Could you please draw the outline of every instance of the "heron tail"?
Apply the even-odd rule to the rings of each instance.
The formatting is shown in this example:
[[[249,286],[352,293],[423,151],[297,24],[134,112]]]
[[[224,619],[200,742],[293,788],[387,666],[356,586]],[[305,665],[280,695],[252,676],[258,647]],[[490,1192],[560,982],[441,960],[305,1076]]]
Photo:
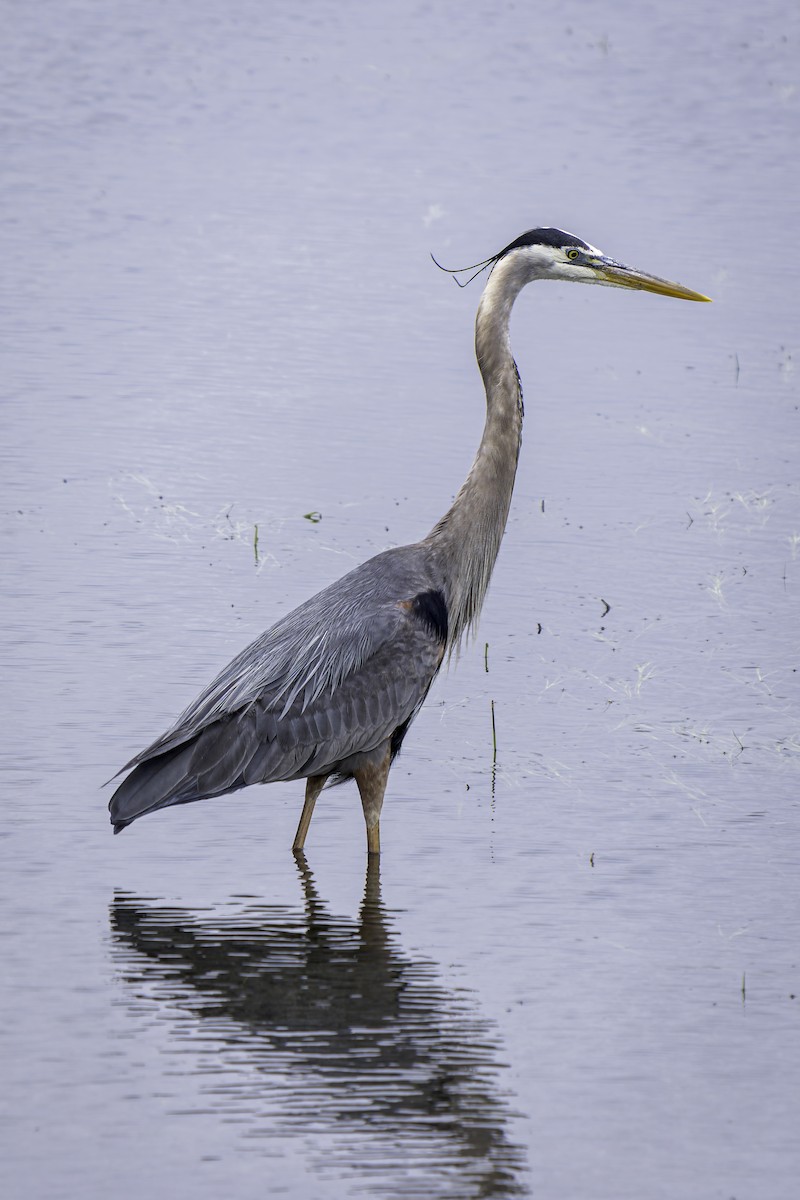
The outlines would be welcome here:
[[[159,753],[156,742],[151,758],[145,752],[116,790],[109,803],[110,818],[116,834],[140,817],[156,810],[234,791],[245,785],[242,769],[253,753],[253,721],[243,721],[232,725],[227,719],[216,722],[197,732],[191,739]]]
[[[115,835],[139,817],[161,808],[199,798],[195,795],[187,794],[196,788],[196,781],[186,775],[194,747],[185,745],[138,764],[123,781],[112,796],[108,806]]]

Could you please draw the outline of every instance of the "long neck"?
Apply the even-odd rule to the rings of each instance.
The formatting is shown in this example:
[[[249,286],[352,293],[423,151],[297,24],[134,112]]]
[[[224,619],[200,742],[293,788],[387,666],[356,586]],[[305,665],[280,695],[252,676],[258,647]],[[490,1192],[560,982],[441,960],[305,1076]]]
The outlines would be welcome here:
[[[476,354],[486,393],[487,413],[482,437],[473,465],[453,504],[426,539],[442,569],[449,619],[448,650],[455,650],[465,632],[476,627],[507,522],[521,442],[523,411],[521,386],[509,339],[509,320],[514,301],[525,281],[511,263],[501,260],[494,269],[480,301],[476,321]]]

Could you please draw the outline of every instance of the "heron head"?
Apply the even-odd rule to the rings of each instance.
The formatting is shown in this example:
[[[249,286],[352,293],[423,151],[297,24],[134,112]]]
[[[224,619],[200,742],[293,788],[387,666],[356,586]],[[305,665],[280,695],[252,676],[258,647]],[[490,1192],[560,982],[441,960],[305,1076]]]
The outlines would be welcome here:
[[[490,260],[492,266],[504,261],[512,262],[524,274],[526,283],[537,279],[549,279],[641,290],[692,301],[709,301],[708,297],[683,286],[625,265],[607,256],[601,251],[572,234],[555,228],[539,228],[526,231]]]
[[[491,271],[501,263],[505,269],[505,279],[514,293],[526,284],[535,280],[548,279],[642,290],[692,301],[709,301],[708,297],[683,286],[625,265],[605,255],[598,249],[570,233],[556,228],[547,227],[528,230],[495,255],[470,267],[454,270],[442,267],[434,258],[436,265],[452,274],[460,286],[464,286],[486,269]],[[457,277],[465,272],[474,272],[462,283]]]

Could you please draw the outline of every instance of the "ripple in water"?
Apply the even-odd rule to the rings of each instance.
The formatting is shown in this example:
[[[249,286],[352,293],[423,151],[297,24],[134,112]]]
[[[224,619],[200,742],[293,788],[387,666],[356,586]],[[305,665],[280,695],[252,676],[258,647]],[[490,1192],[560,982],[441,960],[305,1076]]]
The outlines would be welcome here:
[[[297,856],[306,904],[298,909],[240,902],[234,916],[176,907],[120,893],[111,908],[114,953],[121,969],[132,1016],[152,1012],[169,1024],[175,1056],[193,1055],[190,1073],[201,1077],[202,1109],[242,1125],[242,1145],[275,1156],[275,1139],[301,1138],[311,1168],[360,1181],[384,1197],[503,1197],[527,1194],[525,1154],[507,1131],[513,1114],[502,1093],[496,1031],[477,1014],[470,993],[449,990],[437,982],[434,964],[404,954],[380,896],[379,862],[370,862],[358,921],[329,915],[303,856]]]

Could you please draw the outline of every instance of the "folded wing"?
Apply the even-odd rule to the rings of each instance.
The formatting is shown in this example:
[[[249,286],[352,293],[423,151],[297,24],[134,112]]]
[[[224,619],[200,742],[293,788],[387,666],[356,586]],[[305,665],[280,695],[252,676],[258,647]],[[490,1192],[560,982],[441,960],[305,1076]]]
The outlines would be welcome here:
[[[366,571],[379,560],[373,559],[281,620],[232,661],[165,734],[128,764],[129,774],[116,791],[109,806],[115,831],[156,809],[228,793],[253,783],[292,779],[347,771],[347,759],[391,741],[394,753],[441,665],[447,637],[447,615],[442,593],[429,589],[404,596],[394,570]]]

